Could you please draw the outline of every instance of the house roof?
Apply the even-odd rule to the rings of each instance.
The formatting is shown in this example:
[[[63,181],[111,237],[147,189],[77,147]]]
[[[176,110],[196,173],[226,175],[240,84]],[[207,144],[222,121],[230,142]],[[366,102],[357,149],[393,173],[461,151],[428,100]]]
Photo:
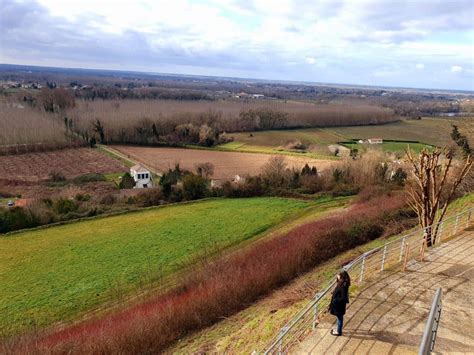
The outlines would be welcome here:
[[[148,172],[150,171],[141,165],[139,164],[132,166],[130,169],[136,172],[140,172],[140,173],[144,172]]]

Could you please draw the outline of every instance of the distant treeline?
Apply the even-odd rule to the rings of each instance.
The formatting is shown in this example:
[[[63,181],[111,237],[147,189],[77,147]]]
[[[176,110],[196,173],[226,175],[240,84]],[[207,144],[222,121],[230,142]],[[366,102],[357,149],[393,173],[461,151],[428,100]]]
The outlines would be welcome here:
[[[106,100],[115,99],[113,100],[122,99],[156,99],[179,100],[212,100],[212,97],[205,93],[196,90],[156,88],[134,88],[133,85],[128,85],[123,87],[119,84],[115,84],[115,87],[88,87],[78,90],[74,90],[74,97],[85,100],[91,100],[102,99]]]
[[[229,100],[205,101],[138,100],[104,101],[100,100],[91,102],[82,101],[66,112],[69,126],[86,140],[92,138],[103,143],[166,144],[172,145],[181,144],[197,144],[210,146],[230,140],[228,132],[247,132],[265,130],[356,125],[383,124],[398,120],[392,110],[370,105],[317,104],[300,102],[287,102],[272,100],[255,100],[246,102]]]

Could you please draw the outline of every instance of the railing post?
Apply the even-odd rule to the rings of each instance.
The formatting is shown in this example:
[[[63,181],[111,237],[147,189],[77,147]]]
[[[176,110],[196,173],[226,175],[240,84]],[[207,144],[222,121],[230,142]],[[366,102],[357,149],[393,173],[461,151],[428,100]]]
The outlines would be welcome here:
[[[364,254],[362,259],[361,272],[359,280],[359,282],[362,282],[363,280],[365,268],[366,256],[366,254]]]
[[[455,220],[455,223],[452,235],[455,235],[457,233],[459,218],[459,216],[457,216]]]
[[[403,256],[404,248],[406,240],[406,237],[403,237],[401,242],[400,251],[399,262],[401,262],[403,258]]]
[[[444,226],[444,222],[441,222],[439,226],[438,232],[439,234],[439,240],[440,244],[442,242],[442,238]]]
[[[422,246],[420,252],[420,261],[423,262],[424,260],[425,251],[427,248],[427,240],[425,240],[427,239],[423,240]]]
[[[387,248],[387,244],[385,244],[383,251],[382,259],[381,264],[381,271],[385,270],[384,269],[385,262],[386,258]]]
[[[405,271],[406,269],[407,264],[410,251],[410,247],[407,242],[405,249],[405,253],[403,267],[402,271]]]
[[[313,327],[312,325],[313,330],[315,329],[318,323],[318,305],[319,304],[315,303],[314,308],[313,323]],[[319,295],[319,293],[318,292],[315,296],[315,300],[318,299]]]

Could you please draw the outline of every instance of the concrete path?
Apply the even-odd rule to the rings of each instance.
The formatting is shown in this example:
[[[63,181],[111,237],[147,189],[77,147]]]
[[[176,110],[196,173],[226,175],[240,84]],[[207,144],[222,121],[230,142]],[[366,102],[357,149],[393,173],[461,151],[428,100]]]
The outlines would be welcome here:
[[[406,272],[386,271],[362,290],[356,298],[352,299],[345,317],[345,328],[341,337],[335,337],[329,334],[330,329],[334,327],[334,317],[330,316],[324,318],[315,331],[290,353],[307,354],[404,354],[417,353],[436,288],[443,287],[443,305],[439,332],[435,347],[435,352],[444,353],[474,353],[474,231],[471,230],[428,252],[424,262],[411,261]]]

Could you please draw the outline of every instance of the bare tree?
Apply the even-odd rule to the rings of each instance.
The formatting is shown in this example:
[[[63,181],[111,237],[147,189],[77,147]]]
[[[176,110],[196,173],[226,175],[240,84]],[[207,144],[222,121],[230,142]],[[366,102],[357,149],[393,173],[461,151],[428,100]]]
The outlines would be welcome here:
[[[207,180],[214,174],[214,166],[212,163],[208,162],[204,163],[202,163],[196,164],[196,170],[197,174]]]
[[[426,234],[426,240],[428,247],[435,243],[439,224],[432,231],[432,228],[427,228],[442,221],[446,213],[448,205],[453,198],[457,188],[469,172],[473,164],[471,156],[468,156],[458,171],[454,173],[453,164],[454,155],[448,149],[436,149],[431,152],[425,148],[418,156],[414,157],[409,147],[406,153],[409,162],[413,169],[414,183],[409,187],[408,192],[410,197],[409,201],[410,205],[417,214],[421,226],[427,229]]]
[[[290,173],[287,167],[287,164],[284,156],[280,155],[276,155],[271,157],[267,163],[263,166],[262,170],[262,174],[264,178],[267,182],[269,186],[274,187],[280,187],[284,185],[288,181]]]

